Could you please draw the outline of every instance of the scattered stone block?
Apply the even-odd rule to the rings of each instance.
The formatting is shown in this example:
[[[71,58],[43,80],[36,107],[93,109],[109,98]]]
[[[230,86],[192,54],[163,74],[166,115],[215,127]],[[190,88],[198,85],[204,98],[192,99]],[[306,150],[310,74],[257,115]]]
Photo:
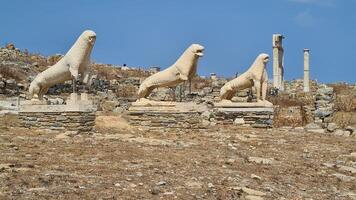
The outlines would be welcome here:
[[[234,125],[240,125],[245,124],[245,122],[243,118],[236,118],[234,121]]]
[[[260,196],[265,196],[266,194],[266,193],[252,189],[245,187],[244,186],[241,190],[245,193],[249,194],[247,195]]]
[[[274,161],[273,159],[270,159],[258,157],[248,157],[248,161],[251,162],[253,162],[259,164],[271,165]]]
[[[330,133],[331,132],[335,131],[338,127],[336,123],[329,123],[327,127],[327,129]]]

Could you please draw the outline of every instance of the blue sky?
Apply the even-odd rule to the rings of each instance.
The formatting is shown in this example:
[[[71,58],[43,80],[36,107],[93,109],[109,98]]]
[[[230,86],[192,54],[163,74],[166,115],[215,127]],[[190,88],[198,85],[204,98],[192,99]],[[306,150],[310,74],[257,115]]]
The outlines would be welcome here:
[[[199,75],[207,75],[212,72],[216,72],[220,76],[231,77],[237,72],[243,72],[248,68],[258,54],[264,52],[272,55],[272,33],[281,33],[286,37],[284,41],[285,55],[285,79],[290,80],[303,77],[303,48],[311,48],[311,78],[324,82],[346,81],[352,83],[356,83],[356,0],[223,0],[219,1],[199,0],[129,0],[125,1],[115,0],[62,0],[58,1],[38,0],[3,0],[1,4],[0,21],[1,26],[0,35],[0,45],[4,46],[7,42],[12,42],[19,48],[47,55],[58,53],[64,54],[84,29],[93,29],[97,34],[97,41],[93,50],[92,59],[100,63],[107,63],[120,65],[125,63],[130,66],[158,66],[165,68],[172,64],[190,43],[198,43],[205,46],[205,56],[201,59],[198,71]],[[268,66],[269,78],[272,79],[272,60]]]

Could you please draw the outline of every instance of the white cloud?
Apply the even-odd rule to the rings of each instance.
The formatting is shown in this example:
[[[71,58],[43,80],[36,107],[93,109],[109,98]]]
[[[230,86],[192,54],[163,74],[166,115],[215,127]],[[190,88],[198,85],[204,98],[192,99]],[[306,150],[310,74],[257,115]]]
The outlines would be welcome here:
[[[294,20],[299,26],[304,27],[311,27],[317,24],[318,20],[310,13],[311,12],[307,10],[302,12],[301,12],[297,14],[294,18]]]
[[[312,5],[325,6],[333,6],[334,4],[334,0],[289,0],[287,1],[303,4],[308,4]]]

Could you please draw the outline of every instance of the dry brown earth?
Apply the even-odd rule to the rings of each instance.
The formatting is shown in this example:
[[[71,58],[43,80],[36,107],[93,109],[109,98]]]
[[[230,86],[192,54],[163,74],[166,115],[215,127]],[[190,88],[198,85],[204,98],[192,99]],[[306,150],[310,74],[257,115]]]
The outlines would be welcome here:
[[[356,199],[356,152],[356,138],[292,131],[255,129],[232,126],[218,126],[203,130],[172,130],[164,129],[152,130],[130,127],[120,116],[99,116],[97,120],[97,132],[92,135],[78,135],[14,128],[10,128],[11,123],[7,122],[8,126],[2,127],[0,131],[0,199]]]

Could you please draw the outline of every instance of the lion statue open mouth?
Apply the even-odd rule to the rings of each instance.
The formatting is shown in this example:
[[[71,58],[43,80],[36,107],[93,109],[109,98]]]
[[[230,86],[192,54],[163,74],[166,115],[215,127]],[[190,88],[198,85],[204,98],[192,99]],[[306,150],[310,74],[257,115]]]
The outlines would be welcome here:
[[[198,44],[193,44],[189,47],[188,47],[175,63],[171,66],[164,70],[155,74],[154,74],[143,81],[138,91],[138,97],[139,97],[138,101],[143,100],[151,93],[153,89],[160,87],[167,87],[174,86],[180,83],[188,80],[194,77],[195,73],[196,75],[198,59],[203,56],[204,47]]]
[[[268,83],[268,77],[267,73],[266,66],[269,60],[269,55],[264,53],[258,55],[254,62],[248,70],[236,78],[228,82],[221,88],[220,93],[220,99],[224,102],[231,102],[232,97],[233,98],[237,91],[242,90],[248,88],[255,87],[256,91],[257,102],[265,103],[264,104],[269,106],[272,104],[266,100],[267,87]]]
[[[81,34],[77,40],[64,57],[59,60],[56,64],[50,67],[46,70],[37,75],[30,85],[29,90],[29,98],[32,99],[35,95],[42,101],[43,95],[47,92],[50,87],[56,84],[66,82],[64,81],[75,79],[76,81],[81,73],[81,81],[86,84],[89,80],[89,71],[90,55],[93,47],[96,40],[96,36],[95,32],[90,30],[86,30]]]

